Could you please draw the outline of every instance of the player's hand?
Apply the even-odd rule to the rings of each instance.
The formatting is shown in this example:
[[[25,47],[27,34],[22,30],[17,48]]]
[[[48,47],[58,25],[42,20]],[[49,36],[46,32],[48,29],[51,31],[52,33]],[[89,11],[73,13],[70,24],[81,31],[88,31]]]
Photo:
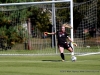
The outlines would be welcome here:
[[[48,32],[44,32],[44,35],[47,36]]]
[[[72,44],[75,46],[77,46],[77,44],[73,42]]]
[[[48,34],[48,32],[44,32],[44,34]]]

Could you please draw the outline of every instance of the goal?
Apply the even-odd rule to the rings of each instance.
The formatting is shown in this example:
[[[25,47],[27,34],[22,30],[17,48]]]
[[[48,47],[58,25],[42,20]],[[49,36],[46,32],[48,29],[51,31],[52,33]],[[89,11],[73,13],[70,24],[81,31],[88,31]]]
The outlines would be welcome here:
[[[30,2],[16,3],[12,3],[0,4],[0,21],[3,23],[0,23],[1,26],[0,31],[0,36],[1,38],[1,34],[6,41],[7,41],[7,45],[13,46],[12,47],[12,49],[15,50],[34,50],[34,54],[57,54],[59,53],[57,45],[56,36],[52,35],[53,36],[44,36],[43,32],[45,31],[49,31],[50,32],[59,30],[62,24],[65,23],[69,23],[72,27],[74,29],[68,29],[66,30],[69,34],[72,39],[73,40],[79,45],[76,47],[73,46],[74,50],[74,53],[77,55],[83,55],[99,53],[100,51],[99,46],[100,48],[100,39],[100,35],[98,35],[97,20],[97,0],[92,0],[84,2],[78,3],[73,2],[73,0],[63,0],[43,1],[43,0],[39,2]],[[67,54],[70,52],[66,51],[64,52]],[[6,36],[7,38],[4,37]],[[3,26],[4,25],[6,26]]]
[[[7,41],[7,45],[13,46],[12,47],[12,49],[17,50],[24,50],[22,49],[30,50],[34,50],[34,53],[40,54],[44,54],[58,53],[57,45],[56,40],[56,36],[52,35],[52,36],[45,37],[43,34],[44,31],[56,31],[63,23],[68,22],[73,26],[73,1],[71,0],[60,0],[58,1],[50,1],[32,2],[14,3],[12,3],[0,4],[0,16],[1,16],[0,20],[1,20],[3,24],[0,25],[6,24],[4,25],[6,26],[1,26],[1,33],[3,28],[4,30],[5,28],[5,33],[3,37],[5,36],[8,38],[3,38]],[[72,28],[71,32],[69,29],[69,33],[74,31],[73,30]],[[71,36],[73,40],[73,33]],[[68,13],[68,14],[65,13],[69,12]],[[1,35],[3,34],[2,32]],[[8,31],[10,32],[7,32]]]

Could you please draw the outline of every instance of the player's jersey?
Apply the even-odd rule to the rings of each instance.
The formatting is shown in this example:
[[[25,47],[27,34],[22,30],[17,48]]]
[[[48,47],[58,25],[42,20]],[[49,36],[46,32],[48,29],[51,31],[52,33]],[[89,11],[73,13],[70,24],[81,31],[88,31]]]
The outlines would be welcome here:
[[[57,34],[58,44],[63,44],[67,42],[66,38],[68,38],[68,34],[66,32],[58,31],[57,30],[56,36]]]

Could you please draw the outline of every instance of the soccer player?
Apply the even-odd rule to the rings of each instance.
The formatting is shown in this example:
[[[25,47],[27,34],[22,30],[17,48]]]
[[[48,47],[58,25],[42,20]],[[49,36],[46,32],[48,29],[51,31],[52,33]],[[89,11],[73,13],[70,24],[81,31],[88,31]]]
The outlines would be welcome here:
[[[62,61],[65,61],[64,50],[65,49],[66,49],[71,52],[72,57],[74,54],[72,46],[70,45],[66,39],[67,38],[70,42],[74,43],[75,46],[77,46],[77,44],[73,42],[69,36],[68,35],[66,31],[65,33],[65,29],[68,28],[72,28],[70,27],[65,24],[63,24],[60,31],[55,32],[57,33],[53,32],[51,33],[45,32],[44,33],[45,35],[50,34],[52,35],[55,34],[57,35],[58,46],[60,53],[60,55],[62,59]]]

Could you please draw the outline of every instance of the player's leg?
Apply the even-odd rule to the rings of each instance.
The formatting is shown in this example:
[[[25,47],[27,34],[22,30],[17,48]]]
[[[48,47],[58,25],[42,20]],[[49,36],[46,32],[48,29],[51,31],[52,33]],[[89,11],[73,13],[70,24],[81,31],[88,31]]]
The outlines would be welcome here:
[[[68,43],[64,45],[64,48],[71,52],[72,57],[74,54],[73,49],[70,43]]]
[[[70,50],[72,57],[74,54],[73,49],[74,48],[70,47],[66,49],[68,49],[69,52]]]
[[[59,46],[60,55],[62,59],[63,62],[65,60],[64,51],[64,47]]]

